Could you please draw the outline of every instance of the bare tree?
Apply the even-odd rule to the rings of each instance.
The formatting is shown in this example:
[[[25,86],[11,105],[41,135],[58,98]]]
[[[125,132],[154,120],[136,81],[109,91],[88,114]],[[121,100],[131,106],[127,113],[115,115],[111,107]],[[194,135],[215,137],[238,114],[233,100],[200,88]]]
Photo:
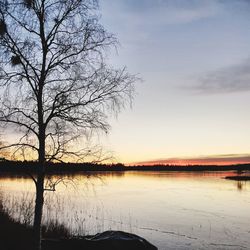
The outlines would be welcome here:
[[[23,154],[28,154],[39,162],[37,174],[33,179],[36,185],[36,200],[34,218],[35,249],[41,249],[41,224],[43,204],[45,165],[47,161],[61,160],[65,157],[72,159],[87,152],[75,148],[73,142],[83,135],[89,134],[94,130],[108,131],[109,127],[107,119],[110,112],[117,112],[131,99],[133,91],[133,84],[136,78],[124,69],[114,69],[106,64],[106,51],[117,43],[116,38],[105,30],[99,22],[99,18],[96,12],[98,5],[97,0],[9,0],[0,2],[0,106],[0,122],[9,128],[16,128],[16,135],[20,135],[17,140],[5,146]]]

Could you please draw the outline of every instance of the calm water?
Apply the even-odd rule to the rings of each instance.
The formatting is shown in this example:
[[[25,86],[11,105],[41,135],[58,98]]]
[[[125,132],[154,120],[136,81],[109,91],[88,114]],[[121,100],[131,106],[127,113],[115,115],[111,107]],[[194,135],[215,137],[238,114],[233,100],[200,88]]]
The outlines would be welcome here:
[[[46,202],[44,214],[44,220],[58,220],[70,229],[72,233],[90,234],[110,229],[127,231],[141,235],[161,249],[250,249],[250,183],[227,180],[221,178],[227,175],[233,175],[233,172],[224,173],[186,173],[180,172],[176,173],[166,172],[126,172],[124,173],[100,173],[87,176],[85,175],[65,176],[57,187],[57,192],[46,192]],[[20,211],[29,211],[29,206],[34,194],[34,183],[28,178],[0,176],[0,187],[6,206],[14,206],[13,215],[21,220]],[[27,204],[19,208],[21,204]],[[59,176],[53,179],[58,180]]]

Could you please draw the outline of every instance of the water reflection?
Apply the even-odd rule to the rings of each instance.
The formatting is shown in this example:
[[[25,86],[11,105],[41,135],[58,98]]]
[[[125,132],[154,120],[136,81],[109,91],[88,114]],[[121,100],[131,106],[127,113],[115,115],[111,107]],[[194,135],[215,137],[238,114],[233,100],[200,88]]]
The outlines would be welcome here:
[[[88,173],[48,176],[53,181],[63,179],[57,187],[57,192],[46,192],[45,215],[45,220],[52,219],[58,220],[72,230],[73,233],[83,233],[90,234],[109,229],[123,230],[142,235],[161,249],[241,249],[250,245],[249,235],[250,203],[250,186],[249,182],[226,180],[222,177],[237,174],[233,172],[105,172]],[[0,178],[1,188],[5,197],[9,198],[9,207],[12,200],[17,200],[17,204],[24,203],[23,200],[31,202],[34,192],[34,185],[31,179],[24,176],[12,176],[2,175]]]
[[[245,181],[237,181],[236,185],[238,190],[239,191],[243,191],[247,189],[247,182]]]

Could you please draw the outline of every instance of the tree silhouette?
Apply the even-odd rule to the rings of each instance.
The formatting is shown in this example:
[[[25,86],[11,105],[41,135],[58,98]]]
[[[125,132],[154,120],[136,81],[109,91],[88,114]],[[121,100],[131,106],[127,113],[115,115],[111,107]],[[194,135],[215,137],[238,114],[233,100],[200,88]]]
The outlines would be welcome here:
[[[1,96],[0,122],[9,128],[17,128],[16,135],[20,135],[17,141],[9,143],[4,148],[12,148],[13,152],[19,152],[30,155],[39,162],[37,172],[33,179],[36,185],[36,199],[34,217],[34,225],[35,249],[41,249],[41,225],[43,204],[45,169],[46,161],[52,161],[61,160],[66,156],[71,158],[80,156],[87,151],[75,149],[72,142],[88,132],[94,130],[102,130],[107,132],[109,128],[107,117],[110,111],[117,112],[132,98],[133,87],[136,77],[128,73],[125,68],[121,69],[115,69],[106,64],[106,51],[116,44],[117,40],[112,34],[108,33],[100,23],[96,11],[99,4],[94,0],[10,0],[0,2],[0,92]]]

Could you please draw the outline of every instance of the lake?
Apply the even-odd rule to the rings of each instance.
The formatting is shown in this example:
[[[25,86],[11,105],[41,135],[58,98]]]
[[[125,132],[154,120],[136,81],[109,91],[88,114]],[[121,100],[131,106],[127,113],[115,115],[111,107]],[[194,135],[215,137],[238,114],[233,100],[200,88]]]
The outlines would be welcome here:
[[[161,250],[170,249],[250,249],[250,182],[242,182],[224,179],[223,176],[234,175],[234,172],[142,172],[132,171],[130,172],[104,172],[50,177],[50,183],[57,181],[56,192],[46,192],[44,214],[44,221],[57,221],[63,224],[74,234],[92,234],[106,230],[121,230],[137,234],[147,239]],[[32,217],[32,207],[34,195],[34,183],[29,177],[2,175],[0,177],[0,188],[2,200],[5,205],[12,208],[10,214],[18,220],[31,223]]]

